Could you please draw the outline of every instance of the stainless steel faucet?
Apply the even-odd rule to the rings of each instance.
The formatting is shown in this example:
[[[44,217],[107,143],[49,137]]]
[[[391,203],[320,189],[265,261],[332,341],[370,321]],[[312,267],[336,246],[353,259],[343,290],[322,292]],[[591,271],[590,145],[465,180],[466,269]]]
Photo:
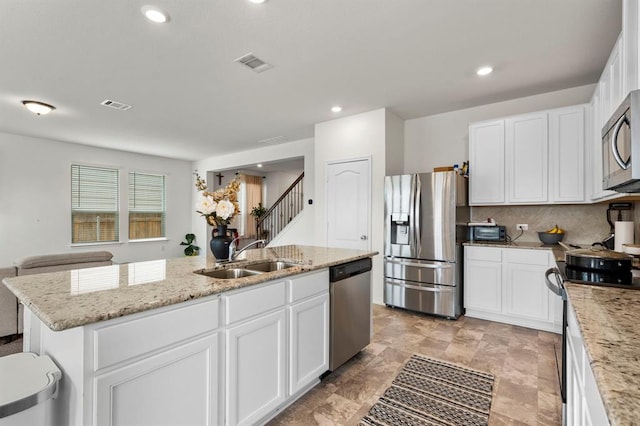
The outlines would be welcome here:
[[[230,262],[234,260],[237,256],[245,250],[253,245],[254,245],[267,242],[265,241],[267,240],[262,239],[254,241],[248,244],[244,247],[237,251],[236,250],[236,243],[239,239],[239,237],[237,237],[232,240],[229,246],[229,256],[228,261]]]

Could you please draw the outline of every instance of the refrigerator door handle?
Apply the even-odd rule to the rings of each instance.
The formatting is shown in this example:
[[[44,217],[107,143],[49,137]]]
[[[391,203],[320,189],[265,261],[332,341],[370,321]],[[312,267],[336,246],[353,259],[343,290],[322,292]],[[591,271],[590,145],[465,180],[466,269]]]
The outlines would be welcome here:
[[[419,175],[415,174],[412,179],[412,199],[411,212],[414,224],[414,236],[413,240],[414,246],[412,252],[415,253],[415,257],[420,257],[422,247],[421,238],[421,213],[420,209],[421,205],[421,183]]]
[[[412,266],[422,268],[438,269],[453,268],[455,264],[451,263],[442,262],[438,263],[421,263],[408,261],[388,259],[387,258],[386,262],[406,266]]]

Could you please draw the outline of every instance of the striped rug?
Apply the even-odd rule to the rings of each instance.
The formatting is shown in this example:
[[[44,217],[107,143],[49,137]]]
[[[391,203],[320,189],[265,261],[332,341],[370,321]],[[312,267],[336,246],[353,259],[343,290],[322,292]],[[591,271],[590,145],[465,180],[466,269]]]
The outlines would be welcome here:
[[[417,355],[413,355],[400,372],[391,385],[380,398],[365,417],[361,419],[360,425],[389,425],[393,426],[424,425],[488,425],[494,378],[492,374],[477,371],[440,361]]]

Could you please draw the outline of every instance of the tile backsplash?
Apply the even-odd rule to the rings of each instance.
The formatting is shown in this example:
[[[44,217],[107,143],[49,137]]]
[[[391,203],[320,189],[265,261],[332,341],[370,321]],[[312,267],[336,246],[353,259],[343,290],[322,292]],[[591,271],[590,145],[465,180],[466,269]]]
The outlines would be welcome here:
[[[563,242],[575,243],[584,245],[603,240],[610,232],[610,227],[606,219],[606,211],[608,207],[608,203],[588,205],[556,205],[520,206],[472,207],[471,216],[474,221],[485,221],[489,218],[493,218],[497,224],[506,226],[508,234],[513,238],[517,237],[520,231],[516,229],[516,224],[528,224],[528,228],[517,241],[530,242],[539,242],[537,231],[546,231],[556,224],[565,230],[566,234]],[[635,226],[636,242],[638,241],[638,225]],[[630,214],[626,220],[634,220],[634,214]],[[640,209],[635,205],[634,212]],[[639,224],[636,213],[635,222]]]

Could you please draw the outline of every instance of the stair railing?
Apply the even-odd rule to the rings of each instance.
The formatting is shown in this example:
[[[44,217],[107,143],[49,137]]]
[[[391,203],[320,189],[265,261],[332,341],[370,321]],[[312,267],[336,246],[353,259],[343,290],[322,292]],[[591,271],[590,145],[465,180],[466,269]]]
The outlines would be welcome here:
[[[256,222],[256,229],[258,238],[265,239],[266,244],[282,231],[287,224],[301,212],[304,206],[303,185],[304,171],[265,213]]]

